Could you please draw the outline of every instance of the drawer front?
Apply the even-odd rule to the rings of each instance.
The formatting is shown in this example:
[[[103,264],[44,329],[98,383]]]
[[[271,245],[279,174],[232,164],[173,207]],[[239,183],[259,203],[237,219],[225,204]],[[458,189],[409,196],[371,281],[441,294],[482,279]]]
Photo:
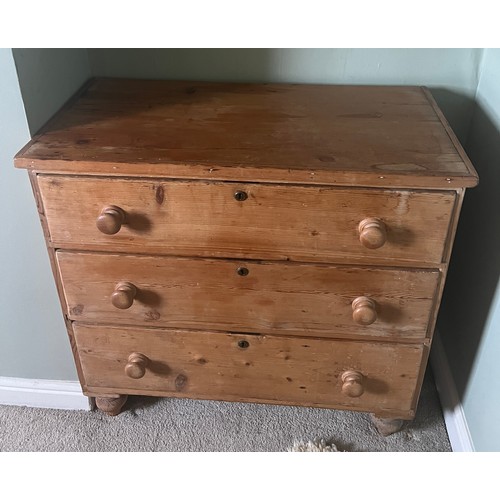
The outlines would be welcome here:
[[[215,330],[319,336],[349,335],[383,337],[392,340],[425,338],[439,274],[439,271],[404,270],[331,265],[139,256],[81,253],[58,251],[57,256],[70,318],[85,322],[100,322]]]
[[[310,339],[287,337],[126,328],[81,325],[76,322],[74,331],[87,389],[96,392],[166,395],[232,400],[253,400],[373,411],[378,409],[408,412],[412,407],[424,349],[422,345],[371,343]]]
[[[58,248],[93,249],[181,255],[313,261],[388,262],[392,265],[396,262],[438,263],[442,261],[443,251],[455,198],[455,192],[422,192],[294,186],[186,181],[143,181],[52,176],[39,176],[39,184],[52,242]],[[364,244],[360,241],[360,225],[361,224]],[[95,224],[100,217],[101,231]],[[374,246],[383,245],[377,248],[368,248],[363,245]],[[111,232],[116,234],[104,234],[101,230]]]

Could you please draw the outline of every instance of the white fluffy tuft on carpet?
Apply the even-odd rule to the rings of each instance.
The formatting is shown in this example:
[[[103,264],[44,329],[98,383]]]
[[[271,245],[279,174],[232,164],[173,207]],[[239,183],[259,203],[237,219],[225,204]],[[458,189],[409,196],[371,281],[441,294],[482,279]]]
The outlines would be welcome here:
[[[332,443],[327,443],[323,438],[318,440],[305,442],[298,442],[294,443],[292,447],[286,451],[293,452],[335,452],[339,451],[336,446]]]

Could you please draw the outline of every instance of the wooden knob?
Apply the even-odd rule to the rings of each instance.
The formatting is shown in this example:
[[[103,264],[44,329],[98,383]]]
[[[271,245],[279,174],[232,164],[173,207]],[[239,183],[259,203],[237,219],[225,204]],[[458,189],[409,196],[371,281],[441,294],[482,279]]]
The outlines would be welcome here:
[[[360,372],[352,370],[348,370],[342,374],[341,379],[343,383],[342,388],[342,393],[350,397],[357,397],[361,396],[364,392],[363,381],[364,377]]]
[[[146,372],[146,369],[149,363],[149,359],[144,355],[140,353],[134,352],[129,355],[127,364],[125,367],[125,372],[128,377],[135,379],[143,378]]]
[[[114,291],[111,296],[111,301],[114,307],[121,309],[125,309],[130,308],[133,304],[134,299],[137,293],[137,288],[133,284],[126,282],[122,282],[117,284]]]
[[[368,249],[376,249],[381,247],[385,244],[387,237],[385,224],[379,218],[367,218],[360,222],[358,227],[360,243]]]
[[[120,208],[116,206],[111,205],[102,209],[102,210],[96,221],[96,225],[99,231],[105,234],[110,235],[116,234],[121,228],[125,221],[125,212]]]
[[[373,299],[363,296],[355,299],[352,303],[353,314],[353,319],[357,324],[364,325],[369,325],[375,322],[377,319],[376,303]]]

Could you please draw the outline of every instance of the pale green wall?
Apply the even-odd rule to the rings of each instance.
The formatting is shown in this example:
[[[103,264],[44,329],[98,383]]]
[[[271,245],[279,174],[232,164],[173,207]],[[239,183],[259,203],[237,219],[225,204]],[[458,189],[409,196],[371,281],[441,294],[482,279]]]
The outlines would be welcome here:
[[[53,282],[41,227],[26,172],[14,169],[12,159],[16,152],[30,139],[30,135],[11,49],[0,49],[0,166],[2,173],[0,177],[0,211],[3,215],[2,222],[2,237],[0,241],[1,282],[0,291],[0,376],[35,378],[75,378],[75,372],[68,351],[68,344]]]
[[[87,49],[54,49],[32,48],[30,49],[13,49],[14,56],[29,127],[32,135],[36,133],[63,103],[70,98],[79,87],[91,76]]]
[[[460,139],[465,139],[473,107],[473,99],[477,86],[482,49],[89,49],[89,57],[93,75],[100,76],[140,78],[266,82],[319,83],[346,84],[392,84],[399,85],[412,84],[431,86],[434,95]]]
[[[465,147],[479,174],[480,181],[478,186],[467,193],[459,226],[443,303],[439,328],[464,409],[471,436],[477,451],[500,451],[500,337],[500,103],[500,49],[486,49],[476,99],[476,104],[469,134]]]
[[[30,138],[30,131],[36,131],[88,77],[90,72],[85,52],[76,51],[74,61],[68,51],[41,49],[25,49],[16,53],[17,70],[11,49],[0,49],[0,211],[3,215],[0,245],[0,376],[76,380],[76,373],[46,250],[45,243],[30,185],[27,172],[13,168],[13,157]]]

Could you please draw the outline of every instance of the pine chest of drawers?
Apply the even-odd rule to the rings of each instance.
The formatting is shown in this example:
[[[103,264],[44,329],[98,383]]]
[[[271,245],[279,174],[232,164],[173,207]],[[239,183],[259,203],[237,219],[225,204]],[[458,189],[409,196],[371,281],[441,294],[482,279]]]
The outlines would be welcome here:
[[[398,419],[411,419],[415,413],[465,188],[477,184],[477,175],[427,89],[419,87],[340,86],[236,84],[95,79],[77,94],[15,158],[15,165],[29,170],[83,392],[95,398],[98,407],[110,414],[118,414],[129,394],[291,404],[363,411],[374,414],[383,433]]]

